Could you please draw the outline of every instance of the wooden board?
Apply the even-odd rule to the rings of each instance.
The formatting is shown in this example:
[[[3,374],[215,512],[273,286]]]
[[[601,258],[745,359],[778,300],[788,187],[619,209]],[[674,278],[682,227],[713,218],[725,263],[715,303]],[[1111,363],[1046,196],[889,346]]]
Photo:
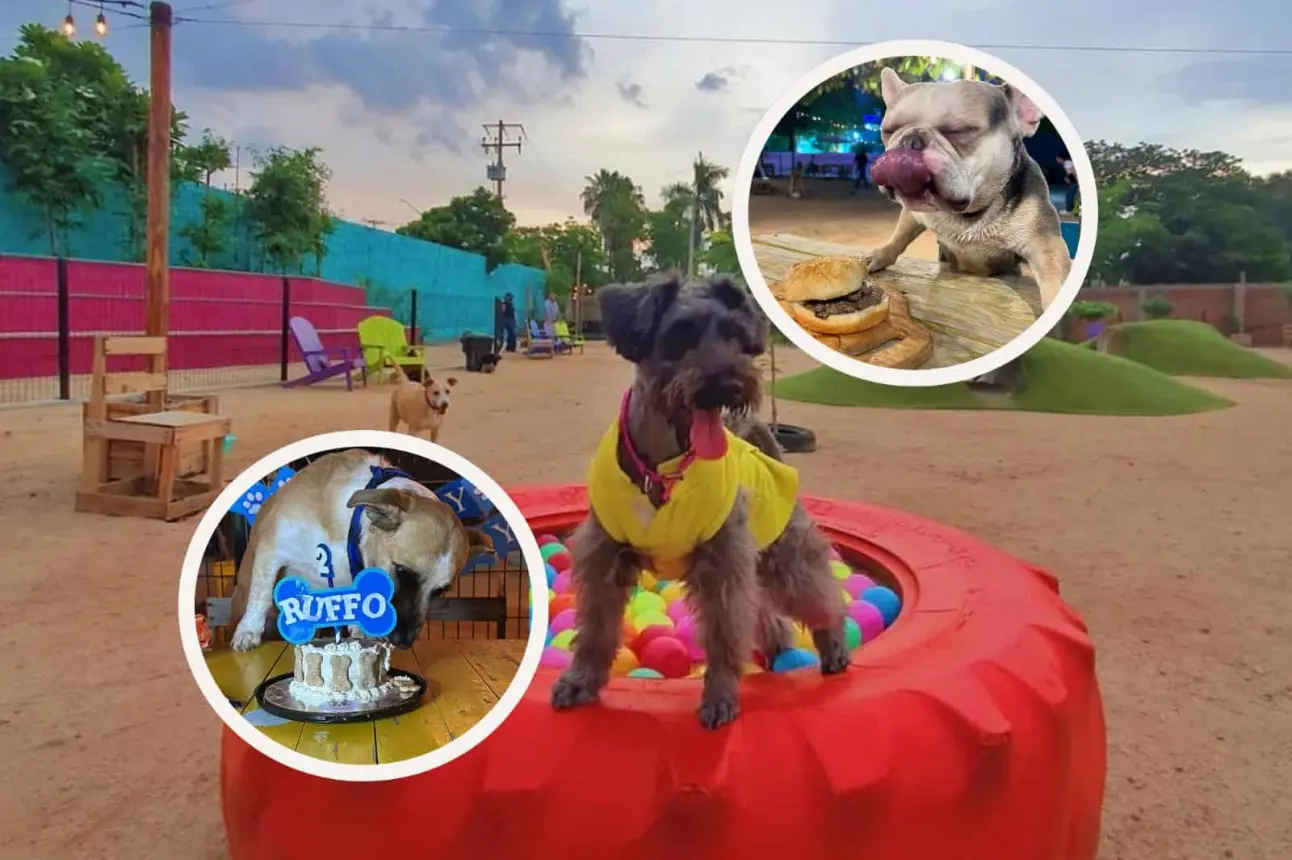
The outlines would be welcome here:
[[[335,725],[319,725],[273,720],[256,728],[270,738],[305,755],[326,760],[362,764],[406,760],[436,749],[469,730],[491,709],[512,682],[527,643],[522,640],[459,640],[419,639],[411,651],[394,651],[391,666],[421,675],[428,680],[428,693],[418,709],[405,715],[375,721]],[[245,717],[259,708],[253,697],[256,686],[266,678],[293,671],[293,649],[276,640],[244,653],[220,647],[207,655],[206,663],[223,694],[235,702]]]
[[[1022,277],[994,278],[963,275],[946,271],[937,261],[900,258],[889,268],[871,275],[874,281],[892,295],[895,291],[906,296],[912,321],[928,330],[932,338],[931,355],[922,366],[928,368],[952,366],[983,356],[1014,340],[1036,321],[1042,311],[1039,290],[1031,279]],[[856,256],[870,252],[870,248],[819,241],[790,234],[765,234],[754,236],[753,245],[761,273],[770,284],[778,282],[792,265],[805,259],[821,256]]]

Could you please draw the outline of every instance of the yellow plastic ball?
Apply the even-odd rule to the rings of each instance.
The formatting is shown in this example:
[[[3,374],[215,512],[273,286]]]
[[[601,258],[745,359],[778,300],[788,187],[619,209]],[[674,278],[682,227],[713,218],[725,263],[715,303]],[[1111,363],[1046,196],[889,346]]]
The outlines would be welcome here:
[[[852,603],[853,599],[846,589],[841,589],[841,593],[844,604]]]
[[[575,631],[571,629],[567,629],[555,635],[550,644],[553,647],[565,650],[570,650],[575,636]]]
[[[815,644],[809,631],[803,626],[797,623],[793,625],[793,643],[794,647],[807,650],[811,650],[815,648]]]
[[[680,582],[676,581],[671,581],[666,584],[660,589],[659,594],[666,604],[671,604],[680,599],[684,599],[686,593],[684,585]]]
[[[744,675],[750,675],[762,673],[766,671],[756,663],[750,662],[744,665]]]
[[[835,579],[840,581],[847,580],[852,574],[851,568],[845,563],[841,561],[836,560],[830,562],[831,571]]]
[[[649,591],[642,591],[635,595],[629,602],[629,609],[631,617],[635,618],[645,613],[664,613],[667,608],[665,601],[660,595]]]
[[[674,623],[667,615],[662,612],[647,611],[635,615],[632,620],[632,626],[638,633],[652,626],[660,626],[673,627]]]
[[[690,679],[704,679],[706,668],[704,664],[700,664],[695,666],[687,676]]]
[[[638,659],[631,649],[621,646],[618,651],[612,666],[612,675],[619,677],[623,677],[640,666]]]
[[[639,585],[642,589],[653,592],[657,589],[658,582],[655,576],[649,571],[642,571],[639,577]]]

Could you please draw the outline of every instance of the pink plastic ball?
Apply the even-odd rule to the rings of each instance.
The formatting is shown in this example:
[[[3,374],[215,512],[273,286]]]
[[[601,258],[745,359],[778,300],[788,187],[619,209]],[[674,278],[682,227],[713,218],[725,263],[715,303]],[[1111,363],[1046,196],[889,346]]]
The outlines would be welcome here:
[[[695,662],[701,662],[707,657],[700,642],[700,638],[695,619],[688,615],[674,630],[676,637],[685,647],[691,660]]]
[[[884,620],[881,611],[873,605],[865,601],[858,600],[847,605],[847,612],[857,623],[861,633],[863,647],[884,631]]]
[[[575,609],[564,609],[553,617],[549,625],[549,631],[553,636],[566,630],[575,628],[576,614]]]
[[[558,574],[555,578],[553,584],[553,591],[557,594],[564,594],[573,593],[573,581],[570,573],[568,570]]]
[[[547,534],[537,536],[536,540],[540,547],[550,543],[560,543],[559,539],[555,535]]]
[[[570,553],[568,552],[557,552],[548,557],[547,562],[553,566],[558,572],[568,572],[572,566],[572,559]]]
[[[666,614],[677,624],[681,622],[683,618],[690,617],[690,611],[688,603],[683,599],[679,599],[668,604],[666,608]]]
[[[838,560],[842,560],[842,558],[838,551],[835,547],[831,546],[829,553],[829,559],[833,561]]]
[[[669,636],[659,636],[646,644],[640,654],[641,665],[658,672],[666,678],[682,678],[691,672],[692,660],[685,645],[676,638]]]
[[[870,577],[864,574],[854,573],[845,581],[844,585],[845,589],[852,598],[856,599],[866,589],[872,587],[876,584]]]
[[[544,648],[540,658],[540,667],[561,670],[568,668],[572,661],[572,655],[569,651],[554,647],[549,646]]]

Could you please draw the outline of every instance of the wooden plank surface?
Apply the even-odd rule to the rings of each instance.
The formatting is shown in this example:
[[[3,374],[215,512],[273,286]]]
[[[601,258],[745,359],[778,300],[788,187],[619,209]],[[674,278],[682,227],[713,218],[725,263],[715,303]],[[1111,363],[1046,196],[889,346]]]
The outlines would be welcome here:
[[[526,644],[523,640],[454,640],[424,639],[417,642],[412,651],[394,651],[391,667],[413,672],[427,679],[429,692],[418,709],[406,715],[370,722],[324,725],[279,721],[253,714],[260,708],[253,698],[255,687],[266,678],[293,671],[294,651],[282,642],[268,642],[247,653],[221,649],[207,655],[207,665],[223,694],[241,704],[241,711],[266,735],[285,746],[312,757],[339,762],[363,764],[403,760],[427,753],[464,734],[489,712],[514,679]]]
[[[1015,339],[1035,321],[1041,312],[1039,291],[1032,279],[1023,277],[991,278],[946,272],[937,261],[901,257],[889,268],[871,276],[885,289],[896,289],[907,296],[912,317],[927,327],[933,335],[935,349],[925,368],[955,365],[986,354]],[[869,252],[870,248],[830,243],[789,234],[766,234],[754,236],[753,245],[760,270],[770,285],[779,281],[793,264],[814,256],[856,256]]]

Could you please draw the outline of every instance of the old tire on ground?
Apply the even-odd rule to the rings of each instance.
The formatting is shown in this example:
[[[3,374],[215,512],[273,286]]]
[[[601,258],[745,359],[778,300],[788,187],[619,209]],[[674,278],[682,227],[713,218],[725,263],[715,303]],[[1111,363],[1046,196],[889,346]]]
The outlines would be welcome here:
[[[690,856],[710,860],[819,860],[863,856],[871,860],[1092,860],[1096,854],[1105,771],[1105,729],[1091,643],[1079,618],[1059,599],[1055,578],[954,529],[897,511],[859,503],[810,498],[803,501],[845,556],[901,590],[905,606],[890,630],[855,654],[852,670],[826,679],[812,670],[747,677],[742,685],[742,714],[733,726],[713,733],[702,730],[695,717],[700,681],[614,680],[598,705],[556,714],[547,703],[554,673],[543,670],[510,718],[481,746],[434,772],[390,782],[351,784],[302,775],[263,756],[224,729],[220,788],[232,860],[307,860],[332,855],[469,860],[676,860]],[[565,533],[585,514],[587,496],[580,486],[514,490],[512,496],[537,532]]]
[[[786,453],[809,453],[816,450],[816,438],[814,433],[807,428],[782,423],[769,426],[781,447]]]

